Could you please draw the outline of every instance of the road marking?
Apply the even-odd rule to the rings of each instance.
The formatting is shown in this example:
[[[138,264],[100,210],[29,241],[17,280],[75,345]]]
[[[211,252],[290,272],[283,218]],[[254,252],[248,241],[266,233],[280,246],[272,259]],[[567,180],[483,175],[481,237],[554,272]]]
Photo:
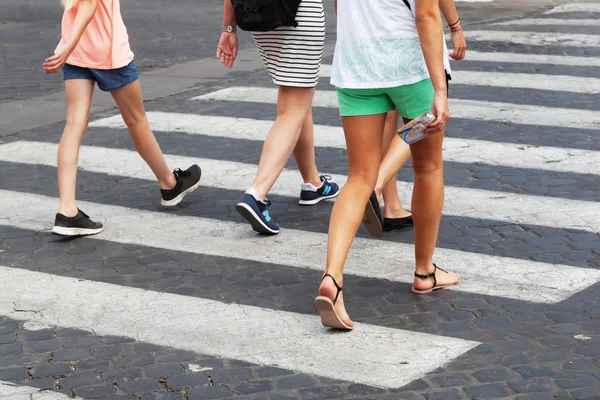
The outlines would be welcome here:
[[[559,147],[537,146],[469,139],[444,137],[444,161],[465,163],[480,163],[518,168],[536,169],[559,172],[568,172],[580,174],[600,174],[600,152],[596,151]],[[151,126],[155,131],[176,132],[234,139],[243,139],[257,141],[264,141],[273,121],[228,117],[166,112],[148,112],[147,115]],[[346,145],[342,128],[323,125],[315,125],[315,146],[346,149]],[[113,129],[127,129],[120,114],[91,122],[89,127],[101,127]]]
[[[453,118],[462,118],[474,120],[502,122],[514,124],[525,124],[572,128],[577,127],[581,129],[600,129],[600,112],[595,111],[565,108],[548,107],[531,105],[456,99],[450,99],[450,112]],[[256,87],[229,87],[213,92],[192,98],[192,100],[250,102],[270,104],[276,104],[277,94],[277,89]],[[312,106],[321,107],[337,108],[338,104],[336,91],[316,91]]]
[[[0,381],[0,399],[5,400],[73,400],[71,399],[82,400],[81,398],[68,396],[64,394],[51,391],[52,390],[41,390],[38,388],[18,385],[12,382]]]
[[[499,31],[487,30],[474,30],[472,31],[466,30],[465,35],[467,42],[474,41],[484,41],[501,42],[507,44],[515,44],[539,46],[553,46],[594,47],[600,47],[600,35],[574,34],[551,32]],[[447,38],[451,37],[447,34]]]
[[[552,14],[563,13],[600,13],[600,3],[573,3],[569,4],[565,4],[555,7],[550,10],[545,12],[546,15]]]
[[[444,214],[465,217],[475,217],[522,224],[543,225],[558,228],[578,229],[594,232],[600,231],[600,202],[596,202],[520,194],[498,191],[457,187],[445,187]],[[80,151],[79,168],[91,172],[108,174],[154,181],[155,178],[150,169],[134,151],[93,146],[82,146]],[[257,165],[216,159],[197,158],[172,155],[164,155],[170,165],[185,168],[195,162],[203,168],[202,186],[240,191],[246,190],[256,172]],[[54,143],[21,141],[0,145],[0,160],[26,164],[39,164],[54,167],[57,147]],[[271,190],[270,194],[296,198],[299,192],[301,179],[298,171],[285,169]],[[412,183],[398,181],[400,198],[409,199],[412,195]],[[333,179],[341,185],[345,184],[347,175],[331,174]]]
[[[0,266],[1,283],[0,315],[19,320],[32,320],[68,328],[91,330],[96,334],[132,337],[142,342],[263,365],[267,365],[325,377],[380,387],[399,388],[428,373],[477,346],[479,342],[365,324],[357,324],[353,332],[345,334],[330,334],[322,327],[318,316],[281,311],[237,304],[227,304],[216,301],[83,280]],[[14,312],[15,308],[40,311],[38,313]]]
[[[499,22],[494,23],[491,25],[506,26],[573,26],[592,26],[596,27],[600,26],[600,21],[593,19],[564,19],[542,18],[527,18],[525,19],[513,20],[509,21]]]
[[[596,78],[576,77],[561,75],[529,74],[525,73],[511,73],[483,71],[476,71],[462,70],[452,74],[452,84],[459,84],[475,86],[486,86],[508,88],[533,89],[552,91],[577,93],[586,94],[595,94],[600,93],[600,79]],[[322,65],[321,76],[330,76],[331,72],[331,65]]]
[[[540,64],[560,65],[577,66],[596,67],[600,66],[600,58],[594,57],[580,57],[560,55],[528,54],[497,52],[480,52],[468,49],[465,60],[468,61],[478,61],[494,63],[503,63]],[[461,66],[460,63],[456,65]]]
[[[78,201],[79,206],[96,219],[105,222],[105,229],[102,234],[88,237],[92,240],[98,240],[200,254],[241,259],[240,262],[253,261],[322,271],[326,260],[327,234],[285,228],[275,237],[266,237],[255,234],[248,224],[204,218],[173,215],[165,212],[144,211],[125,207]],[[600,271],[561,265],[447,249],[437,247],[435,257],[446,267],[462,275],[461,283],[454,290],[488,296],[496,296],[537,303],[554,303],[559,302],[600,281]],[[345,265],[345,273],[354,275],[412,284],[414,268],[414,245],[363,238],[356,238]],[[0,217],[0,225],[36,231],[50,229],[55,211],[58,206],[58,199],[46,196],[0,190],[0,207],[11,211],[10,216]],[[306,261],[306,248],[311,248],[311,261]],[[569,219],[557,209],[557,215],[565,219]]]

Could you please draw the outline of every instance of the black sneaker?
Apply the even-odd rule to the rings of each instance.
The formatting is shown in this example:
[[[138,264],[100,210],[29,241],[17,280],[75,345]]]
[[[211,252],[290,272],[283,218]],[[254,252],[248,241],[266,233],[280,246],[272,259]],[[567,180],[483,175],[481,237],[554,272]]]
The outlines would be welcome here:
[[[165,190],[161,189],[161,205],[170,207],[171,206],[175,206],[179,204],[187,194],[195,190],[200,185],[201,173],[201,168],[195,164],[184,171],[177,169],[173,171],[173,172],[177,180],[177,182],[174,188],[169,190]]]
[[[72,218],[59,213],[56,214],[55,222],[52,231],[53,234],[64,236],[79,236],[94,235],[103,231],[103,226],[101,223],[92,221],[85,213],[78,209],[78,214]]]

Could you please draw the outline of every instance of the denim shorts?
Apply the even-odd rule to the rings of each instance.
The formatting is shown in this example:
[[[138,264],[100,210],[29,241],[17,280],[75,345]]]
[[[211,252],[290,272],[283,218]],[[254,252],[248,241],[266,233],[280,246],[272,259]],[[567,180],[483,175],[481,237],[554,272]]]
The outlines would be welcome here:
[[[97,69],[80,67],[69,64],[65,64],[62,69],[64,80],[77,79],[91,80],[97,82],[99,89],[106,92],[110,92],[118,90],[130,83],[136,81],[139,77],[137,69],[133,61],[126,66],[115,69]]]

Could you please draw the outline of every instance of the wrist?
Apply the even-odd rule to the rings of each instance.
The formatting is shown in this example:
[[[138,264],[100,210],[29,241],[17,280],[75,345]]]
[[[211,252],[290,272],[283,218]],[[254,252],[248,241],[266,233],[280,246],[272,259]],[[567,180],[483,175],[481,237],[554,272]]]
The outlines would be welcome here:
[[[222,25],[222,32],[227,33],[236,33],[237,30],[237,26],[234,24],[226,24]]]

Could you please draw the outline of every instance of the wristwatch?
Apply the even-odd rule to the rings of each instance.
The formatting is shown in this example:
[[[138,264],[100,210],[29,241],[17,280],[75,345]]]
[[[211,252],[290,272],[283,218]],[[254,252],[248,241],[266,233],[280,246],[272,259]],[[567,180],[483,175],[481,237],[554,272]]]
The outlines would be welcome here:
[[[225,32],[231,33],[232,32],[236,32],[237,28],[238,27],[234,26],[229,25],[227,26],[222,26],[222,31]]]

